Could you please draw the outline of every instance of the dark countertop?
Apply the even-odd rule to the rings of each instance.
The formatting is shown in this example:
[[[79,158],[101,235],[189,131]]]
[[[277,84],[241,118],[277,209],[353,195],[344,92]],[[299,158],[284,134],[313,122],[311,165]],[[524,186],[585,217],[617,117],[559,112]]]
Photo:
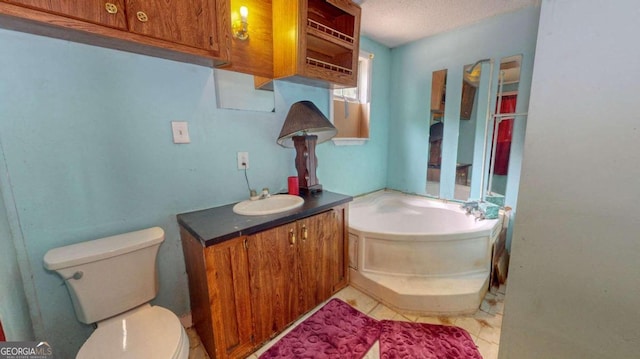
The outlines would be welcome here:
[[[288,211],[270,215],[248,216],[235,214],[232,209],[235,203],[218,207],[186,213],[178,214],[177,219],[179,223],[205,246],[214,245],[239,236],[252,234],[320,213],[338,205],[350,202],[353,197],[332,192],[326,190],[313,195],[302,196],[305,201],[301,207]]]

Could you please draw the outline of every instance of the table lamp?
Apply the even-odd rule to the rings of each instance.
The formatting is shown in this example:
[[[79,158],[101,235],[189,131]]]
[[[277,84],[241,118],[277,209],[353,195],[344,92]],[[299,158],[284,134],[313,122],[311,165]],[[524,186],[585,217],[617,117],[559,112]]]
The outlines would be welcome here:
[[[277,141],[280,146],[290,148],[295,147],[296,151],[296,156],[295,163],[298,174],[298,178],[300,194],[310,194],[322,191],[322,186],[318,181],[316,174],[317,160],[315,153],[316,144],[324,142],[332,138],[337,134],[337,130],[333,125],[311,101],[300,101],[292,105],[288,113]]]

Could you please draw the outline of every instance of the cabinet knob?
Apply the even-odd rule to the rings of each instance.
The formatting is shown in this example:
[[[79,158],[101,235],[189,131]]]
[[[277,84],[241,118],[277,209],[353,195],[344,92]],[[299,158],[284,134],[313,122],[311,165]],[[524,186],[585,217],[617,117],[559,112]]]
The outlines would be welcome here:
[[[291,229],[289,233],[289,241],[291,246],[295,245],[296,239],[295,233],[293,229]]]
[[[138,11],[136,14],[137,18],[140,22],[147,22],[149,19],[147,15],[147,14],[142,11]]]
[[[105,7],[106,11],[110,14],[116,14],[118,11],[118,9],[116,5],[112,3],[108,2],[106,4],[105,2]]]
[[[306,225],[303,225],[302,228],[302,239],[305,240],[308,238],[308,231]]]

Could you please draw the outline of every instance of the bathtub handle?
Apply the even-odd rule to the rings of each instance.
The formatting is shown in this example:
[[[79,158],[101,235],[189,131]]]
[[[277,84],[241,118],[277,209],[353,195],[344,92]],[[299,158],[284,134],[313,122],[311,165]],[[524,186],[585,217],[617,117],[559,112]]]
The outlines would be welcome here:
[[[295,244],[296,240],[295,233],[293,229],[291,229],[289,235],[289,239],[291,247],[292,246]]]
[[[302,228],[302,239],[305,240],[308,238],[308,231],[306,225],[303,225]]]

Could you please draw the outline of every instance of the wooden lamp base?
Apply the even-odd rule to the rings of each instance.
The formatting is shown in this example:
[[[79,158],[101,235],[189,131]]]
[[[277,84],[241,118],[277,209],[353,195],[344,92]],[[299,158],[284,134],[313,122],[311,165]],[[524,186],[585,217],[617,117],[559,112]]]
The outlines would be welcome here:
[[[322,185],[318,183],[318,180],[316,175],[317,161],[315,153],[315,149],[318,136],[314,135],[307,135],[305,136],[293,136],[292,138],[296,152],[295,164],[298,173],[299,187],[300,194],[306,195],[322,191]]]

